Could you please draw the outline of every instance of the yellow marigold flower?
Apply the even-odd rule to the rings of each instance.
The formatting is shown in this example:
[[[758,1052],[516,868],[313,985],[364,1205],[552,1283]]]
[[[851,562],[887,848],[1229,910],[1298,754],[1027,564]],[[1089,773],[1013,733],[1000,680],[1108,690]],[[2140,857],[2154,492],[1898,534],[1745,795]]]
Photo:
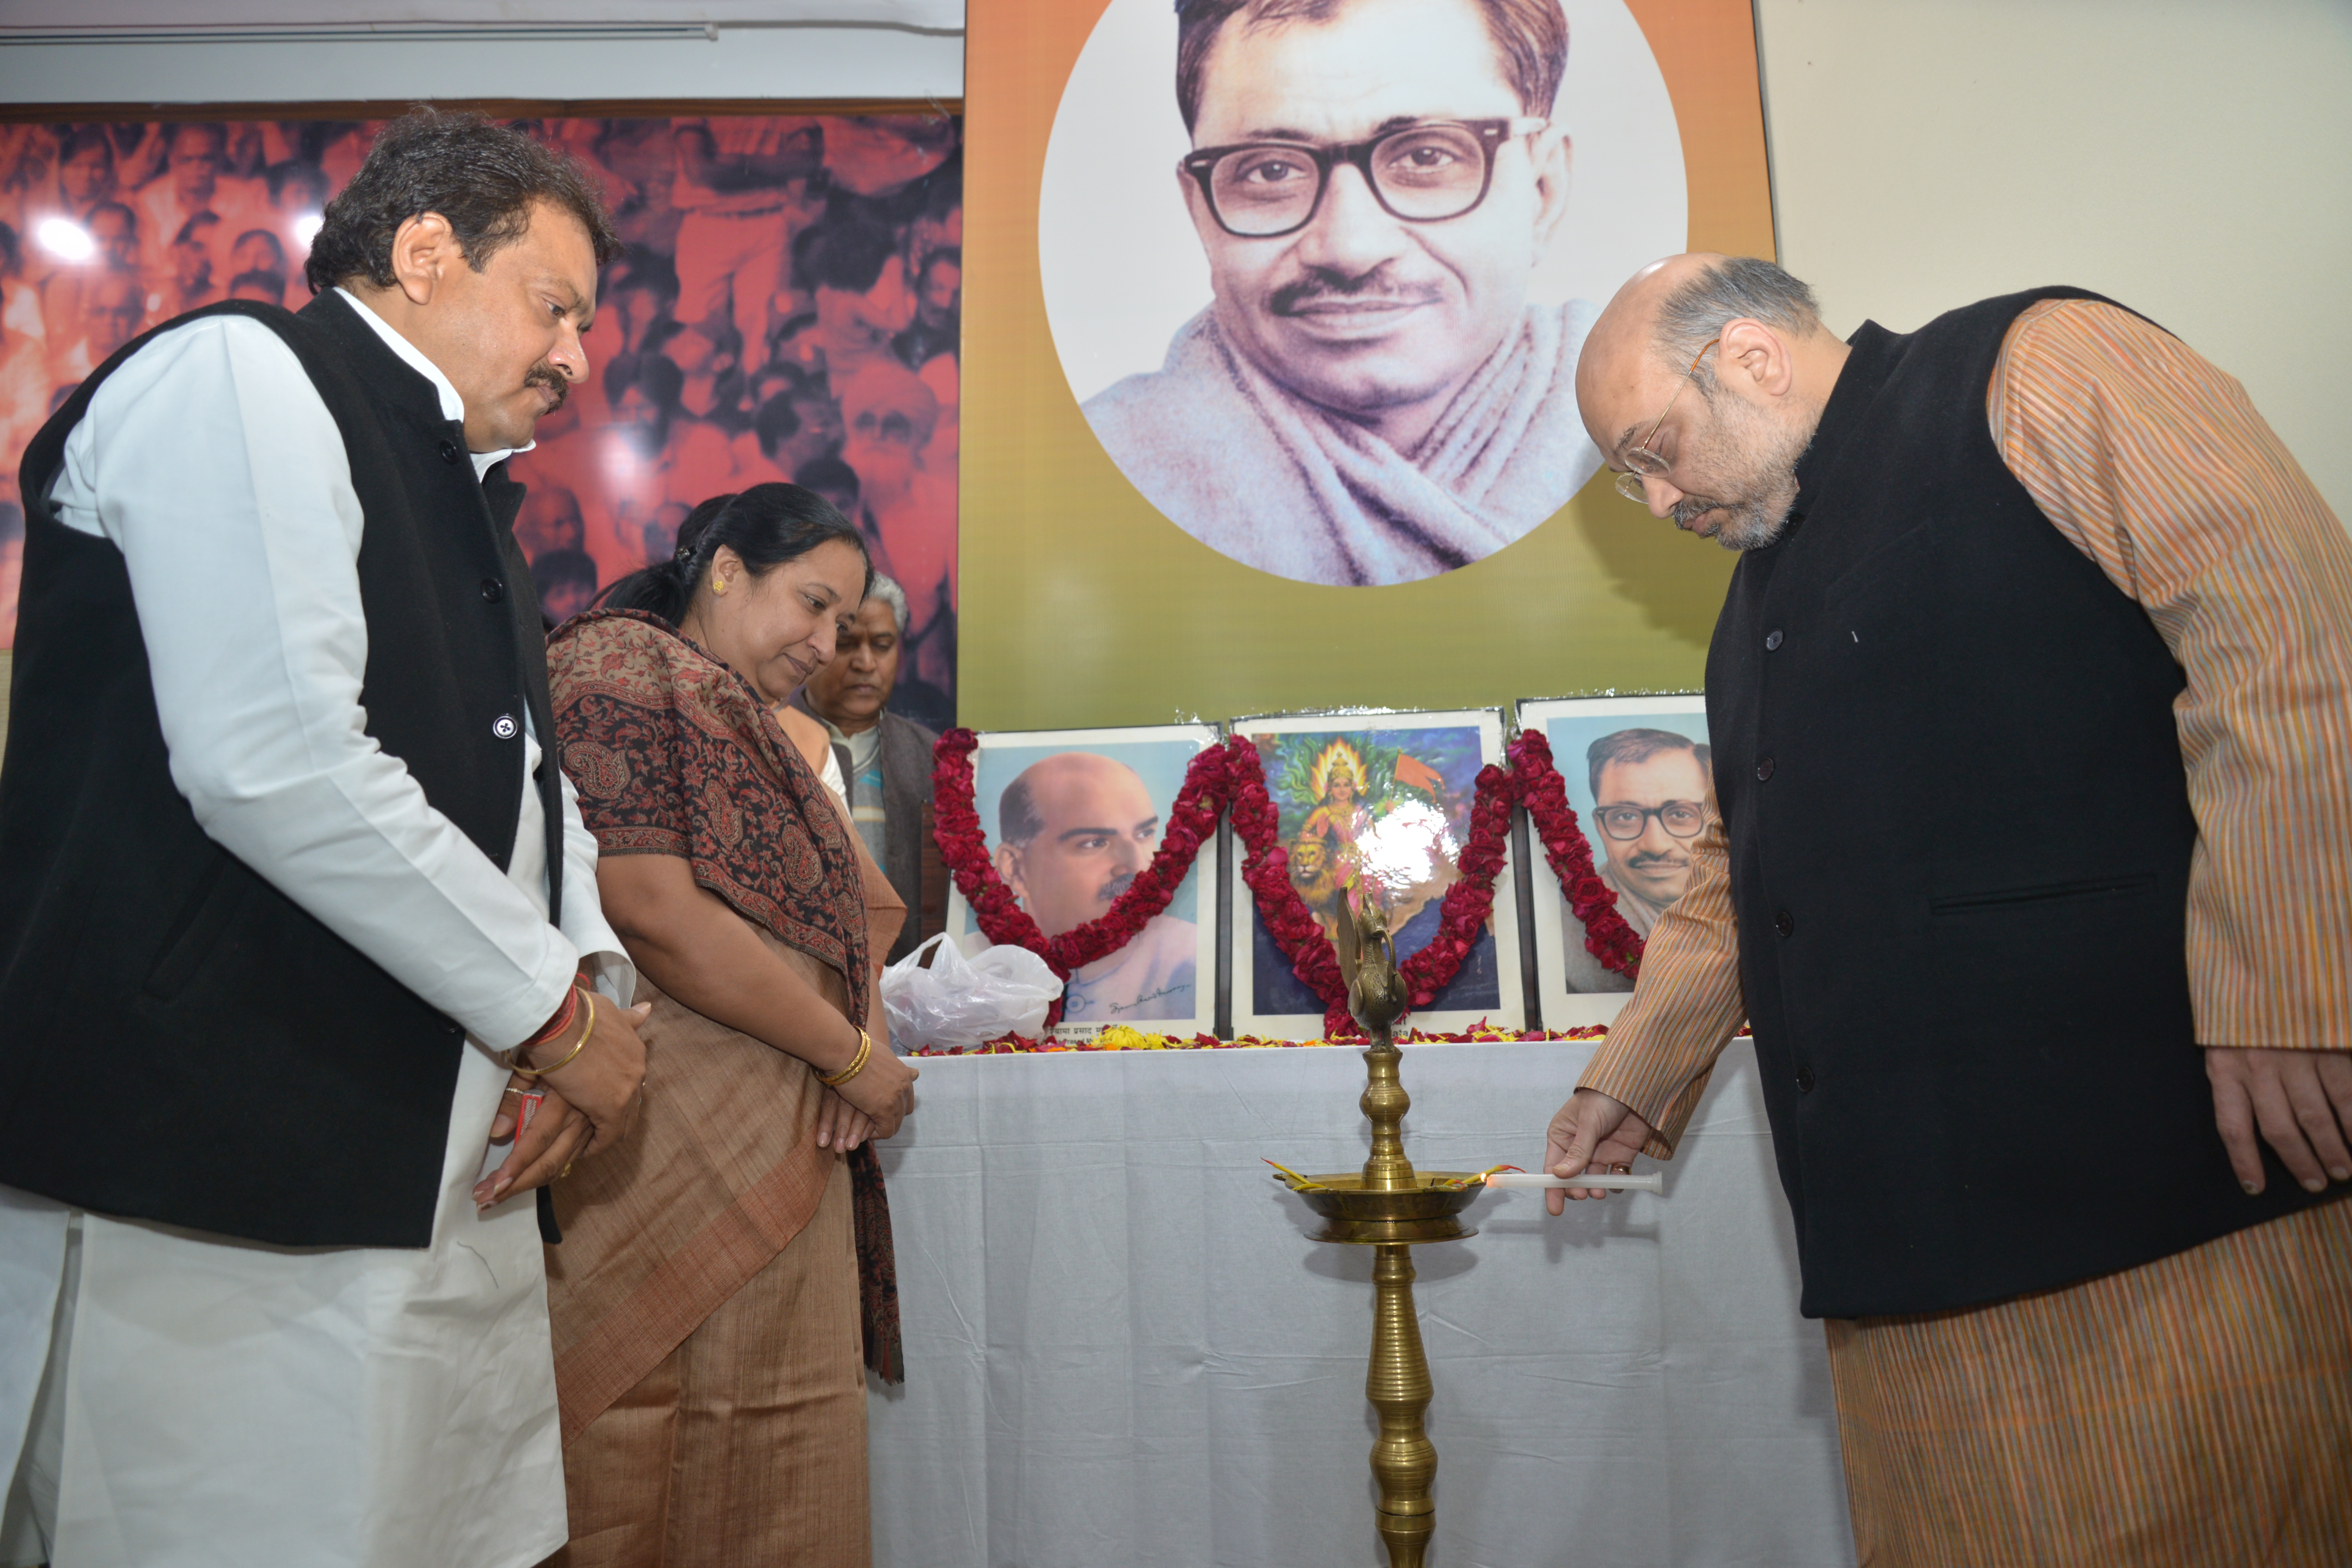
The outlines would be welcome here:
[[[1169,1042],[1166,1037],[1149,1034],[1126,1025],[1115,1025],[1103,1029],[1093,1042],[1096,1048],[1101,1050],[1160,1049],[1167,1048]]]

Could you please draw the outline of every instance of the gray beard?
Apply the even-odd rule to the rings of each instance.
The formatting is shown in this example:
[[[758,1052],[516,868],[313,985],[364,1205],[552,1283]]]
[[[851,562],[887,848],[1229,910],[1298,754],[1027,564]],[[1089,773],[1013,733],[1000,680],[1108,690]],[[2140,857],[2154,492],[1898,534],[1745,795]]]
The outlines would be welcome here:
[[[1728,551],[1744,552],[1762,548],[1775,542],[1785,530],[1798,489],[1792,464],[1769,477],[1761,492],[1733,507],[1716,536],[1717,542]]]
[[[1813,429],[1795,430],[1779,427],[1730,400],[1718,400],[1718,406],[1738,409],[1727,422],[1733,428],[1718,428],[1718,439],[1726,446],[1743,450],[1737,489],[1746,492],[1741,499],[1686,498],[1673,510],[1675,522],[1686,526],[1706,511],[1720,509],[1727,514],[1712,537],[1725,549],[1742,552],[1772,545],[1784,532],[1799,488],[1793,470],[1811,441]]]

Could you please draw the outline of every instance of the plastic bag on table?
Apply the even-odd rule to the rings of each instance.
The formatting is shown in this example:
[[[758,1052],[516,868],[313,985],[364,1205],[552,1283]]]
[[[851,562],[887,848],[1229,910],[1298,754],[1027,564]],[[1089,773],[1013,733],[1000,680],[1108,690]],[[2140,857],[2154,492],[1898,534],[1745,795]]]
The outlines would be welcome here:
[[[969,959],[945,932],[933,936],[884,971],[879,985],[894,1047],[901,1050],[971,1048],[1010,1035],[1039,1036],[1050,1004],[1062,994],[1063,984],[1042,957],[1016,944],[997,944]],[[929,968],[921,967],[925,954],[936,952]]]

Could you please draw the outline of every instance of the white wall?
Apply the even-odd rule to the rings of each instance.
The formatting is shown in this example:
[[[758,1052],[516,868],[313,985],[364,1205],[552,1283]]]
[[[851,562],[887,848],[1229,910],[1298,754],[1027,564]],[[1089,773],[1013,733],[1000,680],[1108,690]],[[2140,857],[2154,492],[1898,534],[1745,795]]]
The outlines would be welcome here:
[[[95,42],[9,38],[0,5],[0,102],[146,102],[384,100],[428,98],[597,100],[639,98],[953,99],[962,96],[961,33],[888,25],[720,24],[715,37],[582,37],[558,32],[468,37],[451,28],[423,38],[391,36],[223,41],[184,39]],[[224,0],[187,0],[173,11],[176,19],[228,8]],[[663,20],[662,0],[638,0],[639,15]],[[833,5],[835,15],[856,15],[861,0]]]
[[[2336,0],[1758,0],[1782,263],[1815,286],[1832,325],[1844,333],[1866,318],[1906,331],[1956,305],[2016,289],[2063,282],[2106,293],[2161,323],[2239,378],[2343,520],[2352,520],[2352,395],[2347,392],[2352,346],[2352,2]]]
[[[1783,260],[1819,289],[1832,323],[1845,331],[1867,317],[1903,331],[1949,307],[2012,289],[2061,281],[2107,292],[2160,321],[2240,377],[2342,517],[2352,517],[2352,451],[2343,367],[2352,363],[2352,310],[2342,279],[2352,247],[2352,0],[1757,0]],[[761,15],[883,19],[865,25],[719,26],[718,40],[561,37],[209,43],[16,43],[4,30],[30,12],[0,10],[0,101],[176,101],[467,97],[955,97],[961,92],[961,37],[936,25],[953,18],[952,0],[770,0]],[[596,0],[593,15],[660,20],[745,15],[740,5]],[[145,12],[183,24],[200,15],[250,21],[257,0],[178,0]],[[374,0],[342,10],[388,16],[423,12]],[[927,28],[885,25],[919,13]],[[587,16],[579,5],[535,8]]]

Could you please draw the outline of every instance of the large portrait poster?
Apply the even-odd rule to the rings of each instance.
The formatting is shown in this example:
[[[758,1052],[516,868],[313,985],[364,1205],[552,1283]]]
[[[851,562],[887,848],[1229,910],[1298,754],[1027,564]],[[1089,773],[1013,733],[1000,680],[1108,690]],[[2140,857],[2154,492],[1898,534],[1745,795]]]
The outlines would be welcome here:
[[[487,110],[573,154],[603,184],[628,250],[604,271],[588,347],[592,377],[538,426],[538,447],[512,460],[530,493],[517,526],[548,610],[559,619],[618,576],[671,551],[677,524],[699,500],[763,481],[795,480],[824,493],[864,528],[878,565],[906,588],[911,620],[893,707],[934,728],[952,723],[956,674],[956,468],[959,442],[962,168],[960,118],[949,112],[792,113],[787,105],[712,106],[703,112],[616,105],[613,113],[528,118],[493,104]],[[323,205],[360,167],[382,110],[325,108],[266,120],[194,111],[173,120],[80,123],[21,119],[0,126],[0,647],[12,644],[23,526],[16,471],[25,446],[70,389],[124,342],[186,310],[228,298],[305,304],[304,261]]]
[[[1751,13],[1734,0],[971,0],[968,62],[974,300],[966,358],[973,434],[964,476],[966,722],[1090,723],[1360,703],[1489,704],[1532,682],[1556,689],[1694,685],[1731,559],[1614,495],[1574,407],[1574,367],[1593,314],[1642,263],[1688,247],[1773,253]]]

